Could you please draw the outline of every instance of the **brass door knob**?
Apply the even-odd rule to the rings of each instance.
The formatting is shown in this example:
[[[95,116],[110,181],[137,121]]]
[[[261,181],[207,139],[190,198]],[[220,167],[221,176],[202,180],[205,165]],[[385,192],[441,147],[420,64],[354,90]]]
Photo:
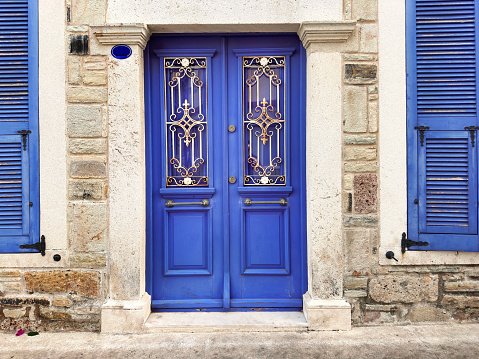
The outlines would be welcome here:
[[[232,184],[236,183],[236,177],[232,176],[230,176],[228,180],[230,184],[231,183]]]
[[[236,127],[233,125],[229,125],[228,127],[228,131],[231,133],[235,132],[236,131]]]

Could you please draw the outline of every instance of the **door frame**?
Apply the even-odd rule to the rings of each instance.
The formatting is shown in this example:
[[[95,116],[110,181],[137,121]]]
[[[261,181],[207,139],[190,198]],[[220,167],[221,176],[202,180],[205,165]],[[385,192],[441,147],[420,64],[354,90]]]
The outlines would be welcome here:
[[[151,93],[150,45],[152,41],[149,41],[144,51],[144,89],[145,111],[145,143],[146,177],[146,268],[145,289],[147,293],[152,293],[153,279],[153,222],[155,207],[154,201],[161,202],[153,197],[153,166],[152,153],[153,149],[152,128],[153,118],[158,115],[153,112]],[[299,123],[300,133],[300,172],[299,176],[300,188],[300,230],[301,294],[306,293],[308,289],[307,246],[306,187],[306,50],[299,45],[300,53],[300,105]],[[226,215],[223,220],[223,233],[228,240],[224,241],[223,261],[224,265],[223,308],[213,309],[220,311],[238,311],[251,310],[246,308],[230,308],[230,299],[229,294],[230,278],[229,274],[230,258],[229,221]],[[266,34],[231,33],[225,34],[205,34],[201,33],[195,34],[178,34],[156,34],[151,37],[193,37],[198,36],[205,37],[209,36],[219,38],[223,37],[244,36],[258,37]],[[227,141],[223,141],[223,163],[224,175],[227,175],[229,146]],[[223,78],[227,78],[228,72],[228,56],[223,57],[221,71]],[[229,192],[227,188],[223,192],[222,200],[225,208],[229,208]],[[221,125],[221,133],[227,133],[228,124],[224,120]],[[278,36],[285,35],[296,35],[296,33],[267,33],[266,35]],[[227,82],[223,80],[221,89],[227,98]],[[228,106],[224,105],[222,110],[224,119],[228,117]],[[223,53],[226,54],[227,42],[225,38],[222,41]],[[169,54],[168,49],[158,51],[164,54]],[[273,311],[289,310],[291,309],[274,308]],[[211,93],[211,86],[208,87],[208,97]],[[209,79],[213,73],[210,71]],[[207,112],[212,111],[211,106]],[[179,311],[174,309],[168,309],[172,311]],[[269,189],[274,193],[274,188]],[[160,105],[160,111],[164,107]],[[214,170],[211,165],[210,171]],[[197,53],[193,49],[193,54]],[[187,309],[180,310],[187,311]]]

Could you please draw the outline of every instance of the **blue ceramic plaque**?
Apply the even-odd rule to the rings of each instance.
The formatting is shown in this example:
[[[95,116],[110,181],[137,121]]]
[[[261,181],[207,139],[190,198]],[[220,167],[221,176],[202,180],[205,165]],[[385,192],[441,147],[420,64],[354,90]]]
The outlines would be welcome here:
[[[116,45],[112,48],[111,52],[112,56],[118,59],[125,59],[129,57],[132,53],[132,52],[131,48],[127,45]]]

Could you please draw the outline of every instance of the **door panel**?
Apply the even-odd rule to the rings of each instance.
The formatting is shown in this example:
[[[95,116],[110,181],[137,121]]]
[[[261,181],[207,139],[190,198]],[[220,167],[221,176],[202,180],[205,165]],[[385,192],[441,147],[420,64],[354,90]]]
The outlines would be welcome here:
[[[163,36],[153,36],[145,52],[148,164],[148,252],[147,289],[152,296],[153,310],[187,310],[194,309],[221,310],[301,308],[306,279],[304,234],[305,222],[304,197],[304,144],[304,114],[300,94],[304,92],[304,51],[296,35],[249,36]]]

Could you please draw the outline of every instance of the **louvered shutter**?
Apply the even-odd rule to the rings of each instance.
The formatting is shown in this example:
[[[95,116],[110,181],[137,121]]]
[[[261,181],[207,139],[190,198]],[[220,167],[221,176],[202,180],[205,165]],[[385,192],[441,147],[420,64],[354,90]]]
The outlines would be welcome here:
[[[429,247],[411,247],[411,249],[423,250],[479,251],[477,197],[477,130],[472,134],[464,127],[477,126],[476,27],[475,15],[478,7],[474,0],[413,0],[408,2],[407,25],[408,116],[408,239],[429,242]]]
[[[31,243],[38,241],[38,221],[39,211],[38,188],[38,129],[37,100],[37,51],[36,6],[35,1],[21,0],[0,0],[0,252],[7,253],[31,251],[19,249],[19,245]],[[30,131],[24,141],[20,131]]]

